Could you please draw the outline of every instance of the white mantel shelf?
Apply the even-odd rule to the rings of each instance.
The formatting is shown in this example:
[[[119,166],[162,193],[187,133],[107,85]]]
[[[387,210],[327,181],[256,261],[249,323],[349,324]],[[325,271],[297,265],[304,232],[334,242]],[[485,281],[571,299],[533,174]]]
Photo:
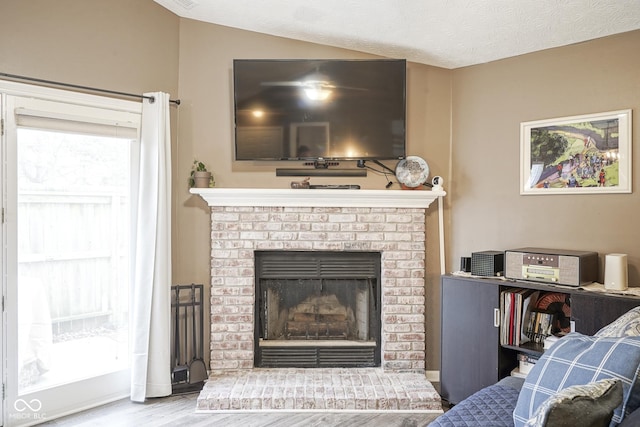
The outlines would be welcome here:
[[[404,208],[428,208],[433,201],[447,194],[444,190],[435,191],[431,190],[368,190],[322,189],[272,189],[250,188],[191,188],[190,193],[200,195],[211,207],[225,207],[229,206],[244,207],[248,206],[277,207],[381,207]]]

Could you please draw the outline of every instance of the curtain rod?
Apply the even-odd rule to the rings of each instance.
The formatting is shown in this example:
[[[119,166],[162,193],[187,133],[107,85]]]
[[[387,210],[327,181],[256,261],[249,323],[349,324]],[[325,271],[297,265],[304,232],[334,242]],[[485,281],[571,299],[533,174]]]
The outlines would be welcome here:
[[[152,96],[141,95],[109,90],[91,87],[47,80],[11,74],[0,72],[0,77],[4,77],[8,78],[28,81],[46,84],[73,88],[78,89],[105,93],[115,95],[140,98],[141,99],[148,99],[151,103],[155,102],[155,98]],[[180,100],[171,100],[168,101],[176,105],[180,105]]]

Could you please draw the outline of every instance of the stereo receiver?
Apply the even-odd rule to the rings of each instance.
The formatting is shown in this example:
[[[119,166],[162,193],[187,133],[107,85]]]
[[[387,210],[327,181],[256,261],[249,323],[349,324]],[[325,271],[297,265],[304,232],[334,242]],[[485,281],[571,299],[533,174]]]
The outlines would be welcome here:
[[[533,281],[545,283],[572,286],[581,286],[598,280],[598,254],[594,252],[532,248],[519,248],[505,251],[505,277],[509,279]]]

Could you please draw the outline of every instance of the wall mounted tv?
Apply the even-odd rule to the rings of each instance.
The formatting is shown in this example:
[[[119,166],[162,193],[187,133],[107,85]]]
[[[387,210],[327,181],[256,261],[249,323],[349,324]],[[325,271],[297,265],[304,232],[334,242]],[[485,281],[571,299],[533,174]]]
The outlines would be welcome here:
[[[400,159],[406,156],[405,125],[406,121],[406,61],[393,59],[371,60],[287,60],[237,59],[233,66],[235,129],[235,160],[367,160]]]

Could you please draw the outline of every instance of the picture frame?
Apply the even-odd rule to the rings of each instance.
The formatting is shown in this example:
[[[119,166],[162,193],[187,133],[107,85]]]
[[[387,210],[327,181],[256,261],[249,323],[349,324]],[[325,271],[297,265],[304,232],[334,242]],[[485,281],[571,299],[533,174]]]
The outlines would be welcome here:
[[[632,113],[631,109],[621,110],[533,121],[522,122],[520,128],[521,147],[520,188],[520,195],[577,194],[608,193],[631,193],[632,173]]]

